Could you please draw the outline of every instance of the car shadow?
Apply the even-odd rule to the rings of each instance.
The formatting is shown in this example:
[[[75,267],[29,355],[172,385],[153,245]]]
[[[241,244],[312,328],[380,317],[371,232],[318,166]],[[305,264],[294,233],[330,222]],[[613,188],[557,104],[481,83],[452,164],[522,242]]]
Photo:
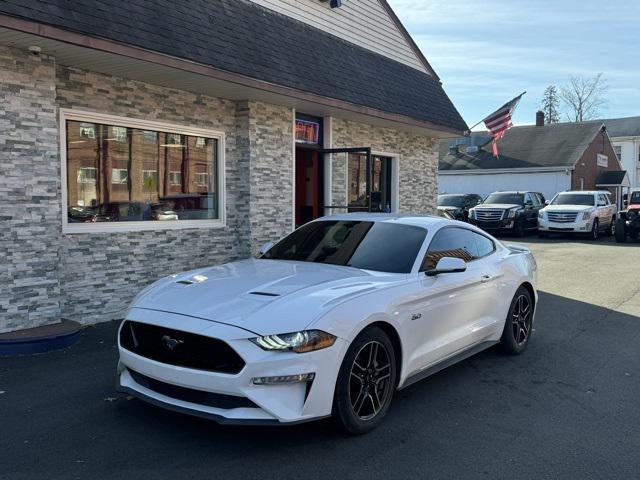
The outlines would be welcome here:
[[[640,412],[635,401],[640,395],[639,317],[541,291],[532,340],[524,355],[507,357],[494,347],[396,393],[393,404],[382,426],[367,435],[352,438],[340,432],[331,420],[281,427],[223,426],[213,422],[164,410],[115,392],[113,386],[117,356],[115,344],[117,324],[107,324],[84,330],[82,342],[64,351],[35,356],[3,359],[0,365],[0,385],[3,416],[3,434],[0,438],[7,478],[143,478],[295,478],[304,473],[305,478],[346,478],[415,477],[418,472],[429,471],[455,478],[476,476],[478,463],[485,472],[498,474],[503,466],[518,458],[519,473],[536,471],[541,462],[560,462],[566,469],[579,468],[596,476],[617,476],[611,465],[588,453],[599,444],[602,456],[612,455],[637,459],[632,447],[640,442]],[[528,449],[535,442],[536,452],[529,462],[513,452]]]

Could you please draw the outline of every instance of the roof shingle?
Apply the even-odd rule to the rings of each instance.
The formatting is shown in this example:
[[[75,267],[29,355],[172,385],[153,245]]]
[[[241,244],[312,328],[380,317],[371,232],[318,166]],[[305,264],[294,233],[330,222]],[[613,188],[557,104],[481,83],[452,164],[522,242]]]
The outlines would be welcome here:
[[[360,47],[320,30],[246,0],[129,0],[125,3],[115,0],[86,1],[80,0],[6,0],[0,3],[0,13],[11,15],[185,59],[271,83],[435,124],[451,130],[464,131],[467,126],[443,89],[438,79],[411,67]]]

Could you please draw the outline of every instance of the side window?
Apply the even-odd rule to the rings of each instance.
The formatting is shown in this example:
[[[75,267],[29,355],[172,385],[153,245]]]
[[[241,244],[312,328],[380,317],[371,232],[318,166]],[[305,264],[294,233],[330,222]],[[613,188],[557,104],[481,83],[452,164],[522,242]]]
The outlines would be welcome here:
[[[536,193],[532,193],[531,195],[532,201],[534,206],[540,206],[540,201],[538,196]]]
[[[435,268],[439,260],[444,257],[450,257],[459,258],[467,262],[472,261],[479,258],[477,242],[474,238],[476,234],[469,230],[460,228],[446,227],[437,232],[430,244],[420,271],[427,271]]]
[[[537,193],[536,196],[537,196],[539,201],[541,205],[544,205],[546,200],[543,194],[539,193]]]
[[[475,233],[472,233],[476,243],[477,249],[477,258],[481,258],[489,255],[493,253],[496,248],[494,242],[488,238],[483,235]]]
[[[530,193],[526,193],[524,197],[524,200],[525,204],[535,204],[533,198],[533,197]]]
[[[608,205],[609,203],[607,200],[606,196],[603,194],[599,194],[598,197],[598,203],[601,204]]]

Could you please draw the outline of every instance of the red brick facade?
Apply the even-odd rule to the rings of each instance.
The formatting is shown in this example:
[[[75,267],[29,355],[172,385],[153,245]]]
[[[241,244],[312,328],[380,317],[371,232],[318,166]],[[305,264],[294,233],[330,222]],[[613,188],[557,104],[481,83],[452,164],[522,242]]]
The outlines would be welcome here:
[[[600,131],[575,165],[575,169],[572,174],[572,183],[571,188],[574,190],[592,190],[596,189],[596,181],[599,175],[604,171],[618,171],[622,169],[616,156],[611,141],[606,133]],[[608,156],[608,165],[606,168],[597,165],[597,154],[602,154]]]

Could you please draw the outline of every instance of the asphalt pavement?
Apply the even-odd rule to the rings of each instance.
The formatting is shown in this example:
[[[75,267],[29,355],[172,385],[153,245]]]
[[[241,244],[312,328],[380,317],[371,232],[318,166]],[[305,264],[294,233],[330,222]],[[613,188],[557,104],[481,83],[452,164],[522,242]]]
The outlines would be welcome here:
[[[483,478],[526,479],[562,479],[640,478],[640,244],[616,245],[609,238],[594,242],[566,239],[537,240],[532,237],[523,241],[534,250],[540,269],[540,298],[534,335],[525,355],[507,358],[492,348],[396,394],[392,407],[382,427],[362,437],[349,437],[339,432],[330,420],[290,427],[229,427],[153,407],[114,391],[116,322],[86,328],[79,343],[67,350],[28,357],[0,358],[0,479],[271,479]]]

